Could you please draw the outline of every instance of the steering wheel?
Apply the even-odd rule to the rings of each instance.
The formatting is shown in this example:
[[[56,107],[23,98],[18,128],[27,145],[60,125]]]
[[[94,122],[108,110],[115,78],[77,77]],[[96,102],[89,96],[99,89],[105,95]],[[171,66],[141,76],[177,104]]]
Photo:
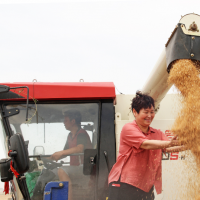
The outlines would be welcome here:
[[[60,167],[64,164],[70,164],[62,161],[61,161],[58,163],[48,158],[52,156],[50,155],[29,155],[29,158],[35,158],[39,160],[42,160],[43,161],[43,165],[44,165],[46,169],[50,169],[50,170],[54,169],[58,167]],[[69,156],[81,156],[85,154],[83,153],[77,153],[68,155]]]
[[[47,158],[42,157],[41,160],[42,160],[44,165],[46,169],[50,169],[50,170],[54,169],[58,167],[61,167],[64,163],[65,162],[61,161],[58,163]]]

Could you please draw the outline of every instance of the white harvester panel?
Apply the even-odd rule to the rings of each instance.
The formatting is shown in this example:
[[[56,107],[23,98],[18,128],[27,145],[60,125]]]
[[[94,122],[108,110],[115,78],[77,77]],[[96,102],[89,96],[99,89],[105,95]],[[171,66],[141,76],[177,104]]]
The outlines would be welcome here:
[[[162,168],[162,174],[163,192],[159,195],[157,195],[155,190],[155,200],[181,200],[182,191],[178,184],[180,180],[180,176],[182,175],[184,168],[185,156],[185,152],[173,153],[163,155]],[[160,104],[160,108],[157,113],[151,125],[154,128],[159,129],[163,132],[170,137],[169,131],[175,119],[175,117],[179,109],[178,104],[178,100],[177,102],[178,95],[172,94],[167,94]],[[133,95],[117,95],[117,104],[115,108],[116,113],[115,117],[116,131],[117,156],[119,151],[119,143],[121,130],[124,125],[134,120],[133,114],[130,110],[131,99],[135,96]]]

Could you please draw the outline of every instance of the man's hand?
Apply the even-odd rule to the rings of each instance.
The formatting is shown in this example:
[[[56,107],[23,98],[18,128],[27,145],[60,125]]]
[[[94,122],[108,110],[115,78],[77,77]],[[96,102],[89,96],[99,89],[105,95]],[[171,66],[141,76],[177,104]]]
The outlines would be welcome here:
[[[55,153],[51,155],[50,159],[55,160],[57,162],[58,160],[63,158],[69,155],[76,153],[83,153],[84,149],[84,145],[80,144],[75,147],[72,147],[72,148],[57,152],[55,152]]]
[[[63,157],[63,151],[58,151],[60,152],[56,152],[52,155],[51,155],[50,159],[57,161],[56,162]]]

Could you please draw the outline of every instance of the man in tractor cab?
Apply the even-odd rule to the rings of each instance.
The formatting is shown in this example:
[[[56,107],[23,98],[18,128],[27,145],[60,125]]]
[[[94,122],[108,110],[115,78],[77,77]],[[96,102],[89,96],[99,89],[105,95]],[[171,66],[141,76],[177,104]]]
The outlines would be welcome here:
[[[83,129],[81,127],[81,114],[79,111],[72,109],[74,110],[68,110],[63,113],[64,115],[64,125],[66,129],[70,131],[65,145],[63,150],[58,152],[55,152],[50,158],[53,160],[57,161],[71,154],[76,154],[85,152],[84,151],[84,149],[90,149],[92,148],[92,144],[89,137],[88,133]],[[68,181],[69,183],[69,195],[67,199],[72,200],[72,184],[75,184],[76,181],[80,183],[82,178],[82,181],[84,178],[84,183],[87,181],[85,176],[83,174],[83,155],[79,155],[79,156],[75,155],[77,156],[70,156],[70,166],[64,166],[58,169],[55,169],[54,171],[57,177],[58,177],[60,181]]]

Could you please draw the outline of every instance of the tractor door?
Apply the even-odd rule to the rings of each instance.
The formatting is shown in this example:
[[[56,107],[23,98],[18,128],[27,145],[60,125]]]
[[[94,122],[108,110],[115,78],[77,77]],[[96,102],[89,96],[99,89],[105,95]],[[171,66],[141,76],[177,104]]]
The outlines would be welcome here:
[[[26,178],[26,182],[30,196],[32,200],[43,200],[43,194],[45,185],[49,182],[54,181],[68,181],[70,185],[69,195],[69,199],[78,200],[92,200],[99,199],[106,200],[107,196],[107,180],[109,171],[115,160],[115,143],[114,120],[114,108],[112,99],[103,101],[60,101],[36,103],[33,102],[29,104],[29,119],[28,123],[24,122],[26,111],[26,107],[25,103],[21,103],[11,102],[7,103],[2,106],[4,111],[8,111],[14,108],[18,108],[20,113],[5,119],[4,123],[9,127],[13,134],[19,133],[23,135],[25,141],[28,147],[30,163],[29,171],[25,174]]]

